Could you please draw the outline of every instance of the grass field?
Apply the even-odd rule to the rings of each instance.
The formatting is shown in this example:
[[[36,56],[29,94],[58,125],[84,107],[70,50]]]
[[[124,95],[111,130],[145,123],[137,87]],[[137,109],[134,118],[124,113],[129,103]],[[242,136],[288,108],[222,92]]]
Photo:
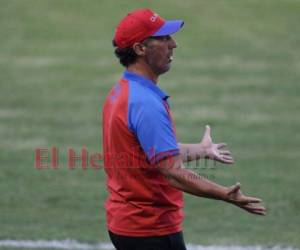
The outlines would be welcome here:
[[[185,196],[185,241],[197,244],[232,245],[286,245],[300,247],[300,197],[299,193],[300,97],[300,0],[230,0],[226,1],[168,0],[161,1],[55,0],[0,0],[0,158],[1,162],[0,179],[0,239],[64,239],[69,238],[91,242],[108,242],[103,205],[106,195],[104,174],[102,170],[80,169],[69,170],[66,165],[66,153],[69,146],[78,151],[85,145],[90,152],[101,151],[101,106],[107,92],[120,76],[122,69],[113,55],[111,40],[117,21],[127,12],[138,7],[149,6],[166,18],[181,18],[185,20],[185,28],[175,36],[179,47],[175,50],[172,70],[161,78],[160,86],[172,96],[171,103],[176,122],[178,135],[181,142],[199,142],[205,125],[210,123],[215,141],[227,141],[235,157],[237,163],[230,167],[218,165],[217,169],[201,169],[200,173],[224,185],[230,185],[240,180],[244,192],[262,197],[268,209],[267,217],[256,217],[224,203]],[[34,148],[58,146],[60,154],[60,167],[56,170],[36,170],[34,166]]]

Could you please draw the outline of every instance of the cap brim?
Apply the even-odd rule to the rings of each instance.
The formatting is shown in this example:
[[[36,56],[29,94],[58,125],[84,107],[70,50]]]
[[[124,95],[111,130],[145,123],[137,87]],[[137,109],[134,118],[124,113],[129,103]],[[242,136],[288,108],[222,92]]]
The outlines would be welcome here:
[[[165,22],[159,30],[152,35],[153,36],[161,36],[170,35],[175,33],[180,30],[183,26],[184,25],[184,21],[182,20],[168,20],[170,21],[165,21]]]

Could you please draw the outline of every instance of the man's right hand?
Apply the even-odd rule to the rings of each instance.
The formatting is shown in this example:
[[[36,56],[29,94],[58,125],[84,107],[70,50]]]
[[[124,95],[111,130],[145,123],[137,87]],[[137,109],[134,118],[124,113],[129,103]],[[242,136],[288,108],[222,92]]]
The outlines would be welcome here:
[[[184,167],[181,156],[177,155],[161,161],[157,163],[157,167],[158,171],[166,177],[170,184],[172,186],[182,191],[196,196],[209,198],[212,199],[222,200],[235,205],[251,213],[259,215],[266,215],[266,209],[260,204],[261,200],[254,197],[246,196],[241,192],[240,188],[240,184],[238,183],[230,187],[225,187],[220,185],[200,176],[196,173]]]
[[[261,204],[261,199],[254,197],[246,196],[241,192],[240,187],[241,187],[240,183],[236,183],[236,184],[228,188],[227,194],[224,200],[227,202],[231,203],[251,213],[259,215],[266,215],[266,209]]]

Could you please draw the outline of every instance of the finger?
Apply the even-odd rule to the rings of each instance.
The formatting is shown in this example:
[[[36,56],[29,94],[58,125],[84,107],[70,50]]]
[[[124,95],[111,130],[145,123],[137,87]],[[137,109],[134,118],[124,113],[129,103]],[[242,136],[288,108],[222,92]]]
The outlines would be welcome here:
[[[209,136],[210,138],[211,134],[211,130],[209,125],[206,125],[205,128],[204,136]]]
[[[234,162],[235,161],[231,158],[226,158],[222,156],[218,157],[216,157],[215,160],[218,161],[222,163],[229,164],[233,164]]]
[[[257,215],[265,216],[266,215],[266,211],[261,211],[251,210],[247,210],[246,208],[246,212],[247,211],[250,213]]]
[[[232,159],[227,159],[221,158],[220,161],[221,163],[228,164],[233,164],[234,162],[234,160]]]
[[[229,190],[228,195],[238,192],[240,190],[241,184],[240,183],[236,183],[236,184],[230,187]]]
[[[258,211],[266,211],[266,208],[265,207],[254,204],[249,204],[241,206],[246,209],[249,209],[255,211],[253,210]]]
[[[222,155],[231,155],[231,152],[227,150],[219,150],[219,153]]]
[[[233,160],[233,157],[224,155],[225,156],[222,156],[223,159],[228,160]]]
[[[223,156],[223,154],[220,158],[224,161],[229,162],[234,162],[234,161],[233,157],[229,156]]]
[[[249,203],[258,203],[262,202],[262,200],[258,198],[254,197],[249,197],[248,195],[245,199],[246,202]]]
[[[242,208],[251,213],[261,215],[265,215],[266,213],[266,209],[263,207],[242,207]]]
[[[224,160],[223,163],[226,164],[233,164],[236,163],[232,160]]]
[[[225,143],[220,143],[218,144],[217,145],[217,149],[221,149],[227,146],[227,144]]]
[[[246,197],[242,198],[239,202],[239,204],[243,205],[259,203],[262,201],[261,199],[253,197]]]

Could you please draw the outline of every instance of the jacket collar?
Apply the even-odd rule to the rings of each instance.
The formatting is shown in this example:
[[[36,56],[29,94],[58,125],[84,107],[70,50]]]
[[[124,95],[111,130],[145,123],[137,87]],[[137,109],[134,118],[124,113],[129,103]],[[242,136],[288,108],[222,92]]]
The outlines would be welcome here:
[[[149,79],[135,73],[125,70],[123,76],[124,78],[128,80],[137,82],[150,89],[158,95],[164,100],[167,100],[170,96],[157,86],[157,84]]]

